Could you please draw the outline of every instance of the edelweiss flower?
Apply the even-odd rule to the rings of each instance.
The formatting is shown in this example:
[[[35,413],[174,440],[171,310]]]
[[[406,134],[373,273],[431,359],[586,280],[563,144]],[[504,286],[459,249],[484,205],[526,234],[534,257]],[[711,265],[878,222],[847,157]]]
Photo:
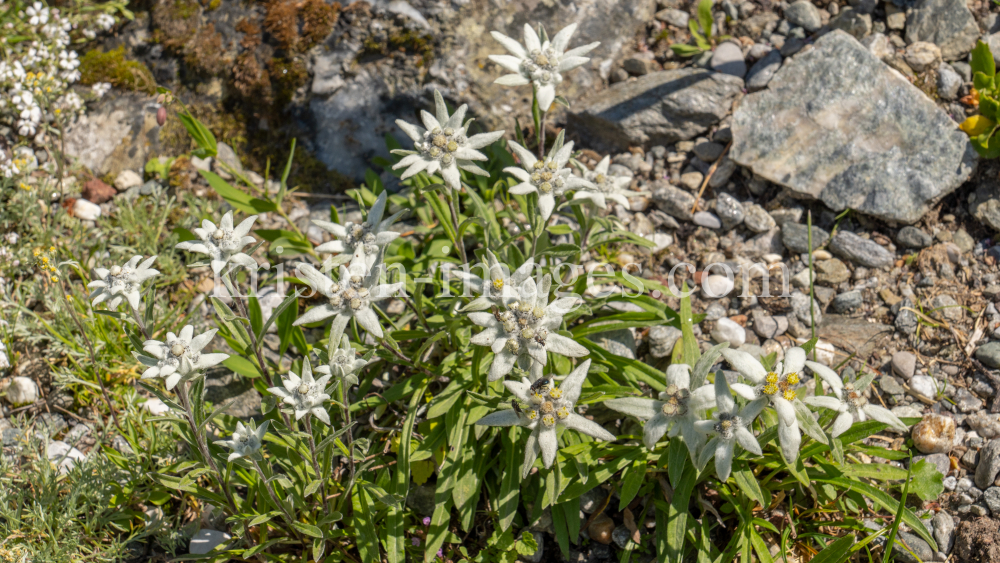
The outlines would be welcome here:
[[[783,453],[788,461],[794,461],[797,457],[801,439],[795,408],[793,404],[797,399],[793,388],[801,382],[801,372],[805,364],[806,351],[798,346],[785,351],[784,362],[778,362],[774,371],[768,372],[761,363],[745,352],[729,349],[722,350],[722,354],[730,365],[745,378],[752,382],[754,386],[738,383],[732,384],[732,390],[741,396],[756,403],[760,403],[762,408],[769,403],[775,408],[779,418],[778,434]]]
[[[693,462],[696,461],[697,451],[704,442],[704,436],[696,431],[694,424],[699,418],[699,413],[715,405],[715,388],[711,385],[704,385],[691,392],[690,387],[690,366],[683,364],[675,364],[668,367],[666,375],[667,388],[659,394],[659,400],[636,397],[613,399],[603,402],[607,406],[618,411],[647,421],[644,427],[643,438],[646,447],[652,450],[669,427],[671,437],[682,434]]]
[[[504,170],[522,181],[510,189],[510,193],[522,195],[534,192],[538,194],[539,211],[546,223],[555,207],[555,198],[560,197],[568,190],[574,190],[584,188],[596,190],[596,186],[590,181],[575,175],[566,166],[572,153],[573,143],[562,145],[563,133],[560,133],[548,156],[541,162],[530,151],[513,141],[508,142],[509,146],[519,158],[522,168],[509,167]]]
[[[870,374],[854,382],[843,382],[839,376],[831,369],[818,363],[809,361],[805,363],[812,371],[820,376],[835,392],[836,396],[813,396],[803,399],[806,404],[837,411],[841,413],[835,420],[831,428],[831,435],[836,438],[850,428],[856,418],[860,421],[866,421],[866,416],[901,430],[906,430],[907,426],[892,412],[880,406],[869,404],[863,394],[874,379],[874,374]]]
[[[722,481],[726,481],[730,475],[735,446],[737,444],[758,456],[762,455],[761,447],[754,436],[747,428],[764,407],[765,402],[755,401],[738,410],[726,380],[722,374],[717,374],[715,384],[717,410],[713,415],[713,419],[694,422],[696,430],[706,435],[711,434],[715,435],[705,446],[700,453],[697,465],[702,468],[714,457],[717,476]]]
[[[530,25],[525,24],[523,34],[524,46],[515,40],[496,31],[490,33],[511,55],[490,55],[489,59],[508,71],[515,73],[497,78],[494,83],[507,86],[518,86],[532,83],[537,91],[538,106],[541,111],[548,111],[556,96],[554,87],[562,81],[562,73],[576,68],[588,62],[589,58],[583,56],[601,44],[597,42],[566,51],[570,39],[578,24],[572,24],[562,29],[552,40],[542,43],[538,35]]]
[[[573,340],[555,332],[561,324],[563,316],[576,304],[577,297],[563,297],[548,303],[551,277],[546,274],[537,288],[532,278],[527,279],[520,287],[521,300],[512,302],[494,313],[474,312],[469,314],[470,320],[486,329],[471,338],[473,344],[491,347],[495,355],[490,369],[489,380],[494,381],[502,378],[510,372],[516,362],[522,370],[530,370],[532,380],[537,380],[541,375],[541,371],[547,360],[547,351],[571,357],[581,357],[587,355],[587,349]]]
[[[403,159],[395,165],[393,169],[407,168],[400,178],[406,179],[422,171],[431,174],[440,171],[447,187],[456,190],[461,189],[459,168],[480,176],[488,176],[488,173],[472,161],[485,161],[489,159],[476,149],[488,146],[501,137],[505,131],[478,134],[467,138],[466,133],[473,120],[462,123],[467,110],[467,105],[463,104],[450,117],[440,92],[435,90],[436,117],[425,111],[421,110],[421,117],[426,131],[402,120],[396,120],[396,124],[413,140],[416,151],[392,150],[392,154],[403,155]]]
[[[342,226],[333,222],[314,220],[313,223],[336,236],[338,240],[327,242],[316,247],[316,252],[355,254],[360,251],[365,255],[367,268],[371,268],[377,260],[380,251],[400,235],[387,229],[406,211],[401,211],[384,220],[382,218],[386,206],[387,192],[383,191],[369,210],[365,221],[359,224],[348,222]]]
[[[454,274],[470,286],[472,291],[480,295],[461,310],[465,311],[482,311],[494,306],[503,308],[519,298],[518,288],[529,278],[534,267],[534,261],[531,257],[512,274],[509,273],[509,267],[505,264],[500,263],[491,251],[486,250],[487,264],[478,263],[472,270],[488,270],[483,272],[491,280],[487,283],[484,279],[473,273],[462,270],[453,270]]]
[[[193,326],[185,325],[178,336],[168,331],[165,342],[150,340],[144,341],[143,350],[153,357],[136,355],[140,362],[148,367],[141,376],[142,379],[161,377],[165,379],[167,389],[172,390],[182,379],[208,367],[216,365],[226,360],[230,355],[219,353],[202,354],[201,350],[213,339],[218,329],[211,329],[197,336],[193,334]]]
[[[140,264],[141,256],[137,255],[121,266],[115,265],[109,269],[101,268],[94,268],[95,280],[89,283],[87,287],[93,290],[90,297],[94,306],[107,300],[109,308],[116,309],[125,299],[134,310],[138,310],[141,298],[140,290],[142,282],[158,275],[160,271],[150,268],[157,256],[150,257]]]
[[[357,357],[347,335],[341,335],[339,343],[334,341],[335,334],[331,334],[329,349],[329,364],[317,367],[316,372],[333,377],[343,383],[347,387],[359,384],[357,373],[368,364],[368,360]]]
[[[233,450],[227,459],[230,462],[243,457],[247,457],[257,461],[261,461],[262,457],[259,451],[263,444],[263,439],[267,431],[269,425],[269,421],[265,420],[260,427],[256,427],[255,423],[251,418],[245,426],[238,420],[236,429],[232,435],[230,440],[222,440],[214,442],[216,445],[224,446]]]
[[[301,263],[297,268],[313,289],[327,297],[327,302],[308,311],[292,324],[297,325],[316,322],[334,316],[331,332],[342,334],[350,318],[355,318],[362,327],[377,338],[382,339],[383,333],[377,315],[372,309],[372,304],[388,298],[402,289],[406,285],[402,282],[391,284],[379,284],[380,267],[368,270],[365,263],[364,255],[357,254],[348,267],[343,265],[339,267],[339,282],[335,282],[309,264]]]
[[[176,245],[178,249],[209,255],[213,272],[217,274],[230,262],[256,270],[257,264],[253,258],[240,251],[245,247],[256,242],[253,236],[247,236],[257,216],[255,215],[247,218],[234,228],[231,210],[223,216],[221,223],[218,227],[209,220],[204,220],[201,228],[195,228],[193,232],[201,238],[202,242],[190,241],[181,242]]]
[[[631,208],[627,198],[640,195],[640,193],[627,190],[631,182],[630,178],[623,176],[608,175],[608,171],[610,164],[610,156],[606,156],[592,171],[587,172],[586,177],[592,187],[586,187],[575,192],[573,199],[589,199],[599,208],[606,209],[606,200],[610,199],[627,210]]]
[[[293,407],[296,420],[300,420],[305,415],[312,414],[325,424],[330,425],[329,415],[323,407],[324,402],[331,397],[324,392],[331,375],[326,375],[317,380],[313,378],[311,366],[309,360],[304,358],[301,378],[293,372],[289,372],[287,378],[282,378],[282,384],[284,388],[279,387],[269,388],[268,391],[277,396],[283,398],[282,402]]]
[[[532,430],[526,446],[525,459],[522,468],[522,477],[526,478],[540,451],[546,468],[550,468],[555,460],[558,444],[556,429],[560,426],[576,430],[600,440],[613,441],[617,438],[598,424],[574,412],[575,404],[580,396],[583,382],[586,378],[591,362],[586,360],[573,370],[559,386],[547,385],[532,390],[530,382],[526,379],[519,381],[505,381],[504,384],[516,398],[512,404],[517,408],[500,410],[485,416],[477,421],[476,425],[505,427],[518,425]]]

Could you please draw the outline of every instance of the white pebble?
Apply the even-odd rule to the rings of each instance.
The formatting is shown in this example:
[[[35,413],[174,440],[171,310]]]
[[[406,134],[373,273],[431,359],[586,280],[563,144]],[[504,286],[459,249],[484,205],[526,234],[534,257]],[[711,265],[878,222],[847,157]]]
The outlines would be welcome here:
[[[151,414],[155,416],[166,414],[170,409],[163,401],[158,398],[150,398],[141,406]]]
[[[762,258],[767,264],[773,264],[781,262],[782,256],[778,254],[769,253],[763,255]]]
[[[737,348],[743,345],[746,340],[746,333],[745,329],[733,320],[724,317],[718,320],[715,328],[711,333],[712,339],[719,343],[728,342],[732,348]]]
[[[143,183],[142,177],[134,171],[125,169],[119,173],[114,181],[114,187],[119,191],[124,191],[133,187],[142,185]]]
[[[13,378],[6,391],[6,397],[7,401],[15,406],[34,403],[39,399],[39,389],[36,383],[27,377],[19,376]]]
[[[79,450],[62,441],[54,441],[49,443],[46,451],[47,457],[50,461],[56,464],[61,474],[67,473],[74,467],[77,462],[86,460],[86,456]]]
[[[932,399],[937,396],[938,388],[936,381],[932,377],[924,375],[914,375],[909,382],[911,389],[916,393]]]
[[[693,218],[693,222],[697,225],[716,230],[721,229],[722,225],[721,221],[715,214],[704,211],[699,211],[694,214]]]
[[[707,276],[702,285],[702,296],[709,298],[720,298],[730,293],[734,287],[734,280],[726,276],[716,274]]]
[[[197,532],[192,538],[189,545],[189,554],[206,554],[213,550],[215,547],[221,545],[232,537],[226,533],[214,530],[202,529]]]
[[[673,239],[671,235],[664,233],[653,233],[645,237],[656,245],[651,250],[654,254],[663,250],[673,244]]]
[[[77,199],[73,208],[73,215],[80,220],[93,221],[101,216],[101,207],[85,199]]]

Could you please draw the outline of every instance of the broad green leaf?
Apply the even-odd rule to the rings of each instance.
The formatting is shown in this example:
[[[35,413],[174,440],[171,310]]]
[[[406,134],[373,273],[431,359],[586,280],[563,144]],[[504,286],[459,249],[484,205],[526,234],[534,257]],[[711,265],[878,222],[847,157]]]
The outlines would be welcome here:
[[[623,482],[620,496],[619,511],[623,510],[635,497],[642,485],[645,478],[646,470],[646,463],[643,458],[634,462],[631,467],[627,470],[623,476]]]
[[[996,69],[995,61],[988,45],[982,41],[978,41],[971,53],[971,61],[970,63],[973,73],[982,73],[988,76],[994,76]]]
[[[277,206],[272,202],[255,198],[232,186],[215,173],[203,170],[199,170],[199,172],[216,192],[235,208],[240,211],[249,214],[254,214],[275,211]]]
[[[242,376],[250,378],[257,378],[262,376],[262,375],[256,364],[242,356],[234,355],[230,355],[223,363],[224,366],[236,373]]]
[[[355,487],[352,495],[353,515],[353,526],[356,534],[358,551],[363,563],[376,563],[381,559],[378,544],[378,538],[374,524],[371,498],[363,486],[359,482]]]
[[[843,563],[852,553],[851,549],[855,541],[855,537],[853,533],[848,534],[830,543],[812,559],[810,563]]]
[[[713,22],[712,11],[714,0],[700,0],[697,11],[698,13],[698,21],[701,27],[702,32],[706,38],[711,39]]]

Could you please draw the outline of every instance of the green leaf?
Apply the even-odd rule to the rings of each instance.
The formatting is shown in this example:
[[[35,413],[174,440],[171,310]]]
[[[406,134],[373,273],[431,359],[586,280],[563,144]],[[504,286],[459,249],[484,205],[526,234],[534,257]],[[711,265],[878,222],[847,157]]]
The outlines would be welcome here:
[[[185,108],[184,112],[178,112],[177,117],[185,127],[200,149],[193,153],[202,158],[209,157],[213,157],[217,155],[217,142],[215,137],[207,127],[196,118]]]
[[[259,341],[263,336],[274,322],[279,318],[282,313],[294,303],[297,303],[298,297],[306,290],[302,289],[297,291],[293,294],[285,298],[280,305],[273,310],[270,317],[266,321],[257,335]],[[293,309],[297,314],[297,306]]]
[[[989,118],[995,121],[1000,121],[1000,103],[995,99],[981,95],[980,99],[979,110],[980,114]]]
[[[852,553],[851,549],[855,541],[855,537],[853,533],[850,533],[829,544],[812,559],[810,563],[841,563],[847,559]]]
[[[926,460],[921,460],[911,467],[913,477],[911,483],[913,492],[926,502],[932,501],[937,498],[943,492],[944,488],[943,482],[944,478],[936,466]]]
[[[973,75],[973,84],[976,90],[982,93],[992,90],[995,84],[994,80],[994,76],[988,75],[982,72],[975,72]]]
[[[982,41],[978,41],[971,53],[971,61],[970,63],[973,73],[982,73],[987,76],[991,77],[995,75],[996,67],[994,58],[988,45]]]
[[[225,367],[242,376],[249,378],[257,378],[263,376],[255,363],[241,356],[235,355],[231,355],[222,363]]]
[[[377,534],[375,529],[371,504],[371,498],[360,483],[355,486],[352,498],[353,512],[353,524],[357,540],[357,547],[363,563],[377,563],[380,559]]]
[[[657,507],[657,528],[661,526],[659,513],[665,513],[666,543],[666,561],[683,561],[684,549],[684,543],[688,525],[689,509],[688,504],[695,487],[698,473],[685,452],[683,468],[679,480],[676,484],[673,495],[669,506],[660,508],[660,501],[656,501]],[[671,446],[675,442],[681,442],[678,440],[671,440]],[[679,444],[682,448],[686,449],[683,444]]]
[[[620,495],[619,511],[623,510],[635,497],[642,485],[646,474],[646,463],[645,459],[641,459],[634,462],[630,468],[624,473],[622,487]]]
[[[670,46],[671,50],[677,55],[681,57],[693,57],[705,51],[703,49],[697,46],[685,44],[674,44]]]
[[[908,472],[897,511],[887,541],[887,547],[884,553],[883,559],[883,563],[888,563],[893,550],[898,529],[902,521],[903,514],[906,509],[905,506],[910,484],[910,474],[914,465],[911,462],[910,467],[911,471]]]
[[[715,0],[701,0],[698,5],[697,12],[699,25],[704,36],[710,40],[712,36],[712,28],[713,24],[712,9]]]
[[[681,346],[681,356],[679,362],[694,367],[700,357],[700,348],[697,340],[693,332],[693,315],[690,294],[680,299],[680,321],[682,333]],[[687,294],[689,290],[685,280],[682,286],[682,294]],[[674,363],[679,363],[675,358]]]
[[[258,337],[262,334],[263,323],[262,314],[259,301],[255,293],[251,290],[248,300],[248,312],[251,328]]]
[[[300,522],[294,522],[294,527],[299,531],[305,535],[315,538],[323,538],[323,533],[318,527],[313,525]]]
[[[980,155],[982,157],[986,159],[994,159],[1000,157],[1000,140],[995,134],[997,127],[990,131],[976,137],[971,137],[970,141],[973,146]]]
[[[199,172],[206,180],[213,189],[231,205],[238,210],[244,213],[251,214],[255,214],[275,211],[277,208],[273,202],[252,197],[248,194],[232,186],[216,174],[209,171],[199,170]]]
[[[418,408],[425,395],[426,385],[412,394],[407,409],[408,414],[404,422],[397,454],[397,462],[390,489],[390,493],[405,498],[410,487],[410,463],[413,429]],[[386,519],[386,545],[387,559],[389,563],[405,563],[406,559],[405,548],[405,514],[402,506],[394,506],[389,509]]]
[[[268,513],[257,516],[250,521],[249,524],[250,527],[254,527],[269,521],[274,518],[280,515],[282,513],[279,511],[273,511]]]
[[[735,460],[732,473],[735,481],[740,490],[749,497],[765,508],[770,505],[770,499],[768,495],[762,491],[760,485],[746,461]]]

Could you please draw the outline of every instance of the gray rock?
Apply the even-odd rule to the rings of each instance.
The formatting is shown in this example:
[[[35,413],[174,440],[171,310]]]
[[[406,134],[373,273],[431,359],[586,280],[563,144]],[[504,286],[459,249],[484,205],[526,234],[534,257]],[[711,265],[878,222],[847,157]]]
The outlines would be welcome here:
[[[927,247],[933,244],[933,237],[929,234],[913,226],[905,226],[897,233],[897,241],[901,246],[909,248],[915,248],[919,249]]]
[[[985,489],[993,485],[998,474],[1000,474],[1000,439],[993,439],[982,448],[979,453],[979,462],[975,474],[975,485],[981,489]]]
[[[878,0],[849,0],[849,3],[854,10],[863,14],[870,14],[874,11],[878,4]]]
[[[692,209],[695,202],[695,197],[691,194],[685,191],[675,187],[663,180],[657,180],[653,186],[652,197],[654,202],[658,208],[669,215],[685,221],[693,221],[693,216]]]
[[[716,213],[721,221],[723,229],[728,230],[733,228],[744,221],[745,215],[742,204],[735,198],[727,193],[721,192],[716,199],[715,208]]]
[[[782,316],[772,316],[760,309],[756,309],[752,311],[753,321],[753,329],[756,334],[764,339],[776,338],[787,331],[789,323],[786,317]]]
[[[688,13],[682,10],[674,8],[668,8],[658,11],[655,15],[655,19],[682,29],[687,29],[690,16]]]
[[[904,563],[921,563],[933,561],[935,554],[927,542],[915,535],[904,531],[897,531],[897,539],[903,542],[910,550],[901,549],[893,550],[895,560]]]
[[[704,132],[727,115],[734,99],[742,92],[743,80],[734,76],[697,69],[679,69],[652,73],[632,81],[617,84],[575,105],[575,111],[567,115],[567,126],[571,134],[588,139],[595,150],[618,152],[627,150],[629,146],[667,145],[677,141],[690,139]]]
[[[873,241],[861,237],[853,233],[845,231],[838,231],[830,241],[829,249],[835,254],[845,259],[870,268],[884,268],[891,267],[895,261],[895,256],[888,250]]]
[[[963,82],[961,77],[950,64],[942,63],[938,68],[937,92],[940,97],[946,100],[952,100],[956,99]]]
[[[937,399],[938,397],[939,386],[934,378],[926,375],[913,375],[909,382],[911,390],[917,395],[933,399]]]
[[[797,318],[808,326],[814,321],[817,326],[822,322],[822,314],[820,304],[805,294],[797,291],[791,294],[791,307]],[[812,318],[810,312],[810,301],[812,304]]]
[[[958,388],[954,395],[955,406],[963,413],[970,413],[978,411],[983,407],[983,401],[974,395],[968,390],[964,388]]]
[[[840,260],[833,258],[832,259],[815,262],[814,267],[817,282],[825,285],[836,286],[850,279],[851,273],[845,264]]]
[[[716,71],[725,74],[738,77],[742,79],[747,73],[747,68],[741,48],[731,42],[727,41],[722,43],[714,50],[710,64],[711,68]]]
[[[891,375],[887,375],[878,379],[879,385],[884,392],[893,395],[901,395],[905,393],[905,389],[902,385],[901,380]]]
[[[926,41],[936,44],[940,49],[945,60],[957,60],[964,57],[975,45],[980,33],[979,27],[973,15],[967,7],[965,0],[919,0],[907,16],[905,36],[907,43]]]
[[[722,188],[728,181],[737,168],[737,164],[731,160],[728,156],[724,156],[718,164],[714,173],[708,182],[708,186],[714,189]]]
[[[988,227],[995,231],[1000,231],[1000,193],[998,193],[992,181],[985,181],[978,184],[975,192],[969,196],[969,212],[979,221]]]
[[[697,225],[711,229],[717,230],[722,228],[722,222],[715,214],[704,211],[699,211],[693,214],[693,222]]]
[[[231,537],[229,534],[216,530],[200,529],[191,539],[189,545],[189,553],[199,555],[208,553],[218,546],[228,541]]]
[[[744,218],[743,222],[747,228],[756,233],[761,233],[769,231],[775,227],[775,221],[763,208],[755,203],[743,203]]]
[[[784,11],[785,18],[792,26],[801,27],[810,32],[818,30],[823,24],[819,10],[808,0],[798,0],[790,5]]]
[[[41,413],[36,420],[36,429],[40,432],[45,433],[49,438],[53,437],[64,430],[68,429],[68,425],[64,417],[57,413]]]
[[[537,545],[537,548],[533,554],[524,558],[531,563],[539,563],[542,559],[544,552],[545,534],[540,531],[530,531]]]
[[[746,77],[746,87],[749,92],[755,92],[765,88],[769,83],[781,66],[783,58],[779,50],[772,50],[765,56],[756,62],[750,69]]]
[[[661,358],[670,356],[676,343],[682,334],[680,329],[670,326],[656,326],[651,327],[647,335],[650,353],[655,358]]]
[[[933,535],[940,551],[944,553],[950,553],[954,544],[955,524],[952,516],[946,511],[941,510],[931,520],[933,527]]]
[[[1000,518],[1000,487],[995,486],[986,489],[981,498],[990,510],[994,518]]]
[[[218,142],[217,147],[218,153],[214,159],[213,164],[220,170],[226,173],[230,170],[242,174],[244,169],[238,157],[233,149],[227,144],[223,142]]]
[[[872,22],[871,15],[861,13],[851,8],[845,8],[837,17],[830,21],[830,28],[833,30],[840,30],[849,34],[859,40],[870,34],[872,29]]]
[[[116,177],[122,170],[143,170],[146,162],[152,157],[161,154],[160,128],[156,121],[157,105],[154,98],[139,94],[116,93],[112,96],[105,96],[74,123],[67,127],[64,147],[67,154],[99,176],[109,175]]]
[[[993,341],[983,345],[978,348],[975,353],[976,360],[978,360],[986,366],[993,369],[1000,369],[1000,342]]]
[[[891,365],[894,372],[905,380],[911,379],[914,374],[916,366],[916,356],[909,352],[903,351],[899,351],[893,354],[891,361]]]
[[[913,301],[907,298],[899,303],[899,309],[894,322],[896,329],[907,335],[913,334],[916,330],[918,324],[916,315],[913,311],[914,307]]]
[[[809,234],[810,230],[807,225],[795,223],[786,223],[782,228],[782,242],[792,252],[798,254],[807,253],[810,251],[809,244]],[[814,250],[824,245],[830,238],[829,233],[818,227],[814,226],[811,228],[812,234],[812,249]]]
[[[261,397],[248,379],[237,376],[229,370],[208,371],[205,383],[205,399],[217,406],[229,400],[230,403],[225,412],[235,417],[243,419],[260,414]]]
[[[848,35],[834,31],[821,37],[810,50],[784,64],[766,90],[747,96],[735,111],[732,125],[734,140],[730,153],[733,160],[767,179],[800,193],[817,197],[833,210],[853,209],[872,216],[908,223],[915,222],[936,202],[959,186],[972,172],[978,159],[965,134],[956,129],[954,122],[918,89],[888,68]]]
[[[863,297],[861,292],[857,290],[853,290],[837,295],[833,300],[831,305],[836,312],[841,313],[845,313],[859,307],[863,304]]]
[[[960,321],[964,316],[964,311],[952,296],[947,294],[940,294],[930,301],[931,307],[935,312],[935,314],[940,315],[951,321]]]
[[[705,162],[713,162],[719,158],[725,147],[720,143],[708,141],[705,141],[696,143],[693,149],[694,154],[701,160]]]
[[[616,355],[631,359],[636,359],[636,349],[637,347],[634,334],[628,329],[621,329],[599,333],[590,338],[597,344],[609,352]]]

